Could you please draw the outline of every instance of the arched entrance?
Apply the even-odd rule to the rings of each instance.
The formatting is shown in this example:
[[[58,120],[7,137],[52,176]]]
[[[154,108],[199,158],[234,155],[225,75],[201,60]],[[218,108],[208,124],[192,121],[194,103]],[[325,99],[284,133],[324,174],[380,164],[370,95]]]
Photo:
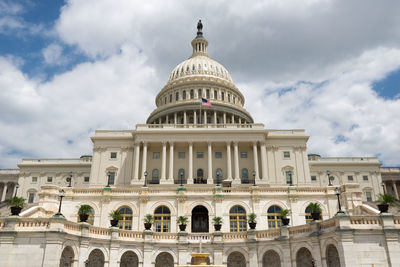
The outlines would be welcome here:
[[[265,267],[281,267],[281,262],[279,254],[273,250],[268,250],[268,251],[264,253],[262,261],[262,266]]]
[[[71,267],[73,266],[74,254],[73,250],[70,246],[66,246],[63,251],[61,256],[60,261],[59,267]]]
[[[192,233],[210,232],[209,231],[209,222],[208,209],[201,205],[197,205],[192,211],[191,222],[192,220],[192,225],[191,229]]]
[[[326,252],[326,256],[327,266],[330,267],[340,267],[340,261],[339,254],[337,248],[333,245],[331,244],[327,246]]]
[[[166,252],[162,252],[156,257],[155,266],[156,267],[174,267],[174,262],[173,258],[170,254]]]
[[[120,262],[120,267],[138,267],[138,258],[136,254],[132,251],[126,251],[122,256]]]
[[[227,267],[246,267],[246,262],[245,258],[242,253],[238,252],[233,252],[228,256],[227,261]]]
[[[89,257],[87,261],[87,267],[103,267],[104,265],[105,260],[103,252],[99,249],[94,249],[89,255]]]
[[[302,247],[304,248],[299,249],[297,253],[296,254],[296,267],[314,267],[312,255],[310,251],[306,248]]]

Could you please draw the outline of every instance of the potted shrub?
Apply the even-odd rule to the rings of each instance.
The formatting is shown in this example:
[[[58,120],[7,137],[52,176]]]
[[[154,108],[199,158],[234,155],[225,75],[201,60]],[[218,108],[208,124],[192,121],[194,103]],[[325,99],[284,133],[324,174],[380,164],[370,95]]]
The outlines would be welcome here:
[[[395,202],[395,198],[390,194],[387,193],[383,194],[379,194],[378,197],[378,202],[381,203],[377,205],[380,212],[381,213],[388,212],[389,205],[393,204]]]
[[[91,206],[89,205],[81,205],[78,211],[79,219],[80,217],[80,222],[86,222],[88,220],[89,216],[89,214],[93,212],[93,210]]]
[[[220,231],[222,226],[223,221],[222,217],[214,217],[213,220],[215,231]]]
[[[280,212],[281,222],[282,220],[282,225],[285,226],[289,225],[290,220],[291,219],[286,216],[290,215],[290,211],[291,212],[289,209],[282,209]]]
[[[311,216],[314,221],[316,220],[320,220],[321,218],[321,212],[322,210],[319,203],[317,202],[313,202],[315,203],[310,203],[308,207],[310,207],[311,211]]]
[[[11,214],[12,215],[20,216],[19,215],[19,214],[24,207],[25,207],[26,203],[25,204],[25,199],[21,197],[14,197],[10,199],[8,203],[8,206],[10,206]]]
[[[145,230],[150,230],[152,226],[154,219],[153,215],[149,214],[147,214],[146,216],[145,214],[144,223]]]
[[[256,221],[257,215],[254,213],[250,213],[248,216],[248,223],[251,230],[254,230],[256,227],[257,222]]]
[[[185,231],[188,221],[188,217],[184,216],[179,216],[177,220],[177,222],[179,225],[180,232],[181,231]]]
[[[112,219],[110,221],[111,226],[113,227],[117,227],[119,220],[123,219],[122,218],[122,215],[120,211],[118,210],[112,210],[109,214],[109,215]]]

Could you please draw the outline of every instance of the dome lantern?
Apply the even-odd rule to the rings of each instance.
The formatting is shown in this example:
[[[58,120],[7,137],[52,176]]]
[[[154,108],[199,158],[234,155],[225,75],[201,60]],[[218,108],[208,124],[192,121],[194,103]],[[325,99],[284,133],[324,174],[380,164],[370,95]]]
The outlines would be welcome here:
[[[191,43],[193,48],[193,53],[191,57],[191,58],[197,56],[209,56],[207,55],[207,51],[208,41],[203,37],[203,33],[202,31],[203,25],[200,19],[197,25],[197,35],[195,39],[193,39]]]

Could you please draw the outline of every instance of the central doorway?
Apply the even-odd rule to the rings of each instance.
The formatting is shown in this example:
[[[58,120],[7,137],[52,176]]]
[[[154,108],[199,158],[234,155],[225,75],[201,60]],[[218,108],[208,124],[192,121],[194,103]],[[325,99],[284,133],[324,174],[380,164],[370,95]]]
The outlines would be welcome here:
[[[192,221],[192,225],[191,229],[192,233],[204,233],[204,232],[208,233],[209,231],[209,221],[208,210],[203,206],[200,205],[195,207],[192,211],[192,217],[191,215]]]

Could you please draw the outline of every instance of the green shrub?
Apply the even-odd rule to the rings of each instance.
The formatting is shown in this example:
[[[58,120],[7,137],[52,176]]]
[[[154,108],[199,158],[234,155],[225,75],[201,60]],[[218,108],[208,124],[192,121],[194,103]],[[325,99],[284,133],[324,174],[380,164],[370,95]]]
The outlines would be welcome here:
[[[15,197],[11,198],[8,202],[8,206],[13,207],[19,207],[24,208],[26,204],[25,199],[26,198],[18,197]]]
[[[89,205],[81,205],[78,211],[79,216],[80,215],[87,214],[87,215],[93,212],[93,208]]]

